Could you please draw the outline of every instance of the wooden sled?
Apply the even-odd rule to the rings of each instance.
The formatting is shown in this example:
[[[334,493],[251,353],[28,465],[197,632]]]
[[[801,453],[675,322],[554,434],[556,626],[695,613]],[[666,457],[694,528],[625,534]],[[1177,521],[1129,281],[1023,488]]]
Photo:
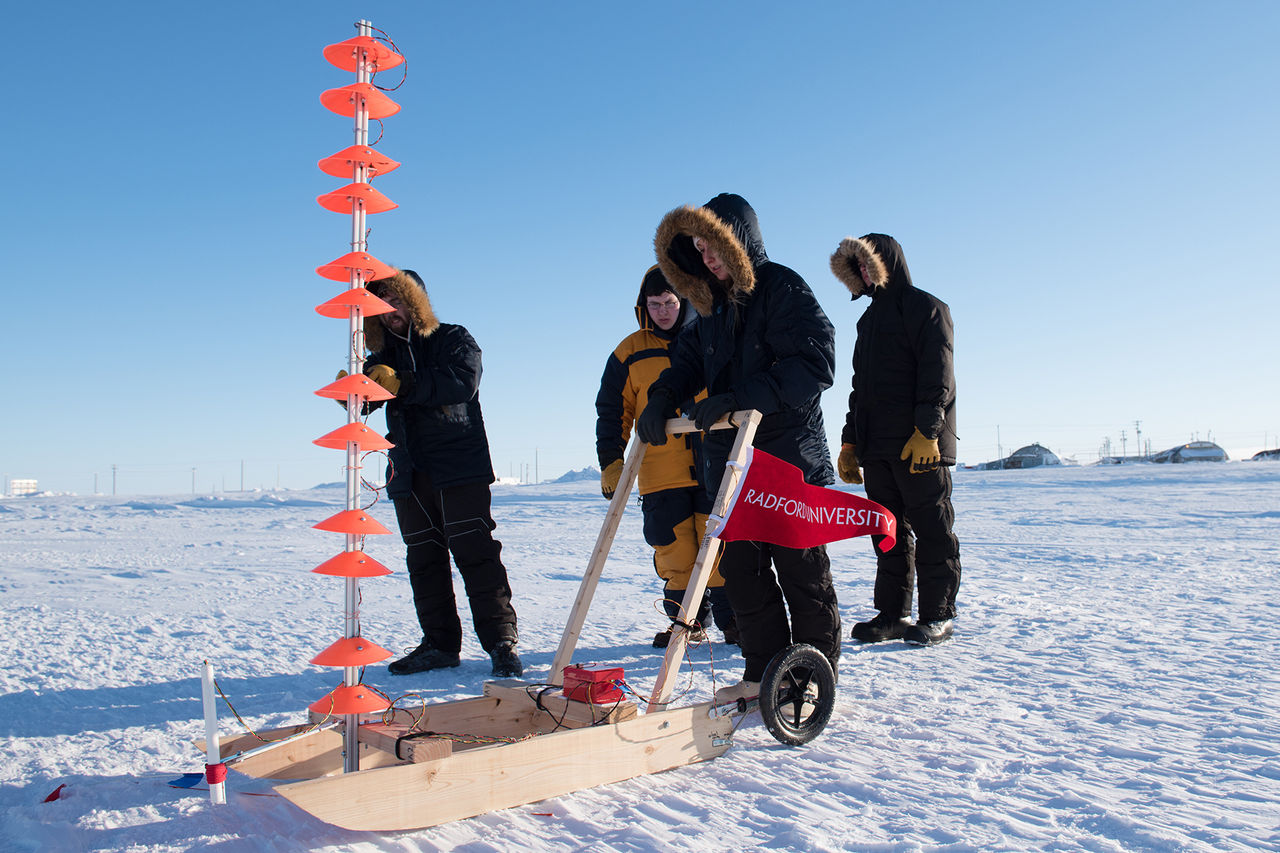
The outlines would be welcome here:
[[[252,777],[285,780],[275,791],[323,821],[353,830],[397,831],[427,827],[719,757],[731,746],[735,715],[753,710],[754,699],[717,707],[711,702],[667,708],[686,645],[686,628],[676,623],[648,707],[642,712],[630,699],[596,705],[568,699],[560,688],[647,446],[634,439],[545,685],[505,679],[484,684],[483,696],[358,716],[359,771],[344,773],[344,720],[325,720],[312,711],[313,724],[243,736],[220,743],[222,762]],[[822,730],[834,704],[834,678],[825,659],[809,646],[794,646],[776,657],[764,679],[759,703],[770,731],[783,743],[803,743]],[[718,517],[726,513],[761,416],[753,410],[736,412],[712,428],[739,428],[713,510]],[[703,540],[683,603],[684,613],[696,613],[721,543],[709,535]],[[691,420],[668,420],[669,435],[696,431]]]

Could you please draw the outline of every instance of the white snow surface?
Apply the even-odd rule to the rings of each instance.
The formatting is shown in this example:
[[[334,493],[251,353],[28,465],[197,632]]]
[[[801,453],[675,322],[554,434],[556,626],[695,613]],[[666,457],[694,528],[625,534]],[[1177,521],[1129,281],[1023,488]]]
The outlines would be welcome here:
[[[212,660],[220,685],[248,726],[263,728],[303,722],[306,706],[340,682],[340,672],[307,663],[342,634],[343,581],[309,571],[342,548],[342,536],[311,528],[345,506],[340,488],[200,498],[37,496],[0,501],[0,584],[4,629],[0,671],[0,849],[7,851],[357,851],[946,850],[1275,850],[1280,838],[1280,463],[1228,463],[956,472],[954,497],[964,570],[955,640],[934,648],[845,643],[835,715],[821,737],[802,747],[781,746],[751,715],[726,754],[714,760],[410,833],[358,833],[324,824],[274,793],[269,782],[229,773],[227,806],[212,807],[205,791],[170,787],[171,779],[203,769],[199,665]],[[528,681],[545,678],[605,512],[596,483],[494,487],[494,512],[515,594]],[[623,665],[634,689],[647,693],[662,659],[649,641],[660,628],[659,593],[634,500],[625,515],[575,660]],[[366,549],[397,573],[361,582],[363,635],[397,652],[418,642],[399,537],[371,537]],[[456,669],[394,679],[381,664],[368,667],[364,680],[397,697],[412,690],[431,702],[479,695],[490,670],[464,612],[464,664]],[[870,614],[874,561],[868,539],[829,546],[845,628]],[[713,642],[694,649],[680,681],[690,703],[741,674],[741,661],[712,628]],[[221,735],[243,731],[220,702]],[[384,499],[371,509],[394,532],[393,509]]]

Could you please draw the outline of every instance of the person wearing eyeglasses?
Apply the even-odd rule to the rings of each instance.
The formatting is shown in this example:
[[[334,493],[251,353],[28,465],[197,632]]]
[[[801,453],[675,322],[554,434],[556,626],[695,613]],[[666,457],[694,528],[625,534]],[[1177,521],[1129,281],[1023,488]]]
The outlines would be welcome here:
[[[653,243],[660,268],[682,298],[692,302],[699,316],[681,335],[672,350],[671,365],[649,388],[649,402],[637,421],[637,433],[648,444],[661,446],[667,439],[663,425],[677,402],[705,386],[708,395],[690,414],[703,432],[727,413],[751,408],[763,414],[753,445],[799,468],[807,483],[824,486],[835,482],[820,405],[820,394],[834,383],[834,329],[805,280],[797,272],[768,259],[755,210],[740,195],[720,194],[701,207],[686,206],[669,212],[660,223]],[[764,542],[733,541],[724,544],[719,567],[736,617],[745,665],[741,682],[716,692],[715,701],[724,702],[755,696],[769,660],[792,643],[809,643],[825,655],[836,672],[841,648],[840,615],[825,545],[798,550]],[[737,430],[727,429],[704,434],[705,478],[709,494],[716,495]]]
[[[368,284],[368,290],[391,306],[394,311],[364,318],[364,339],[370,353],[363,372],[396,396],[385,407],[388,438],[395,446],[390,450],[386,489],[395,506],[417,618],[423,634],[420,645],[387,667],[392,676],[460,666],[462,635],[449,556],[463,579],[477,636],[490,657],[495,678],[520,677],[524,668],[516,650],[518,637],[516,613],[511,604],[512,593],[491,513],[491,485],[495,480],[479,398],[481,350],[465,327],[438,321],[421,277],[407,269]],[[369,403],[369,411],[382,403]]]
[[[738,643],[737,625],[718,570],[714,570],[697,614],[681,614],[680,609],[691,576],[711,507],[711,500],[702,484],[700,468],[701,437],[696,433],[686,433],[659,447],[647,448],[638,475],[645,541],[654,549],[654,569],[663,583],[663,608],[667,618],[695,626],[688,636],[694,642],[706,640],[705,627],[710,616],[730,644]],[[601,470],[602,495],[612,499],[620,478],[624,453],[637,414],[647,405],[649,384],[669,365],[668,349],[694,312],[675,292],[656,265],[644,274],[634,314],[640,328],[623,339],[606,361],[597,398],[596,450]],[[657,633],[651,645],[662,649],[670,643],[670,628]]]

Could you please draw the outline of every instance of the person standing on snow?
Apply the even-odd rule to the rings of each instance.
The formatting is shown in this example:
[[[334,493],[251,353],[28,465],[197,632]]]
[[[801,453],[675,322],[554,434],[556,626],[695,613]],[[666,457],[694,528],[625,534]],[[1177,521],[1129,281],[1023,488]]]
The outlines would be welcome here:
[[[623,339],[607,360],[596,400],[596,450],[602,474],[602,495],[612,499],[623,469],[623,456],[635,417],[648,403],[648,387],[669,364],[668,350],[681,328],[693,318],[692,307],[681,301],[656,265],[645,273],[635,310],[640,329]],[[638,474],[645,540],[654,550],[654,568],[664,583],[663,606],[668,619],[690,623],[690,615],[679,612],[693,570],[712,505],[700,473],[700,435],[688,433],[661,446],[647,449]],[[729,643],[737,644],[737,626],[718,569],[713,569],[703,601],[693,619],[697,626],[688,635],[692,641],[706,640],[704,626],[711,615]],[[654,636],[653,647],[662,649],[670,643],[669,628]]]
[[[665,420],[675,414],[676,403],[705,387],[709,396],[689,413],[702,431],[733,410],[755,409],[763,414],[753,445],[798,467],[809,484],[824,485],[834,482],[820,404],[821,392],[832,385],[834,374],[834,330],[807,284],[795,271],[767,259],[755,211],[740,195],[720,194],[700,208],[687,206],[669,212],[660,223],[654,242],[660,268],[682,298],[689,300],[700,316],[676,339],[669,366],[649,388],[649,402],[637,422],[637,434],[649,445],[666,443]],[[827,657],[835,671],[840,653],[840,616],[825,546],[797,550],[763,542],[734,541],[724,543],[720,567],[737,621],[745,666],[741,683],[716,691],[717,703],[757,695],[766,666],[775,655],[793,642],[811,644]],[[703,438],[707,490],[717,494],[736,430],[709,431]]]
[[[867,497],[889,509],[896,518],[898,534],[895,547],[886,553],[878,553],[873,599],[878,615],[853,626],[852,639],[867,643],[900,638],[914,645],[932,645],[951,637],[961,570],[958,541],[953,533],[952,481],[949,466],[955,465],[955,416],[956,388],[953,369],[953,323],[947,304],[913,285],[900,244],[890,236],[874,233],[858,238],[845,238],[831,257],[831,270],[856,298],[869,293],[871,302],[858,321],[853,361],[852,387],[837,468],[845,483],[865,484]],[[910,622],[914,584],[919,586],[918,620],[913,626]]]
[[[492,675],[515,678],[524,672],[516,648],[519,633],[506,570],[500,558],[501,543],[494,538],[490,486],[495,480],[478,394],[482,352],[464,326],[441,323],[435,316],[421,278],[412,270],[399,270],[393,276],[369,283],[368,290],[389,304],[394,311],[364,319],[365,344],[370,354],[363,371],[397,396],[385,406],[389,440],[396,446],[390,450],[386,489],[394,503],[400,532],[407,548],[406,560],[416,613],[424,636],[416,649],[387,667],[396,676],[459,665],[462,634],[454,592],[450,555],[463,579],[477,636],[492,660]]]

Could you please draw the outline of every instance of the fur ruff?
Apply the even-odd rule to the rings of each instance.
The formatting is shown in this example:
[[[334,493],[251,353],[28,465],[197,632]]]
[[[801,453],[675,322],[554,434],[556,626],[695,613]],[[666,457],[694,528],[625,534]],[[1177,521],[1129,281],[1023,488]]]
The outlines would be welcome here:
[[[872,288],[884,287],[887,283],[888,273],[883,260],[877,252],[873,244],[860,238],[846,237],[841,242],[836,251],[831,255],[830,266],[835,277],[845,285],[855,298],[866,292],[868,285]],[[872,281],[864,282],[860,275],[859,262],[865,264]]]
[[[690,302],[701,316],[710,316],[714,303],[708,272],[704,270],[707,278],[685,271],[669,256],[668,249],[676,237],[681,234],[705,240],[715,251],[725,265],[730,277],[727,283],[716,282],[726,289],[730,301],[740,301],[752,292],[755,286],[755,271],[745,249],[736,239],[731,228],[710,210],[686,205],[671,211],[662,218],[654,240],[655,252],[660,268],[668,281],[679,295]]]
[[[427,292],[405,273],[398,270],[394,276],[370,283],[370,288],[380,294],[387,293],[394,294],[408,309],[412,324],[411,334],[422,337],[427,337],[439,327],[440,323],[433,311]],[[384,334],[385,330],[378,314],[364,318],[365,348],[371,352],[381,351],[385,345]]]

